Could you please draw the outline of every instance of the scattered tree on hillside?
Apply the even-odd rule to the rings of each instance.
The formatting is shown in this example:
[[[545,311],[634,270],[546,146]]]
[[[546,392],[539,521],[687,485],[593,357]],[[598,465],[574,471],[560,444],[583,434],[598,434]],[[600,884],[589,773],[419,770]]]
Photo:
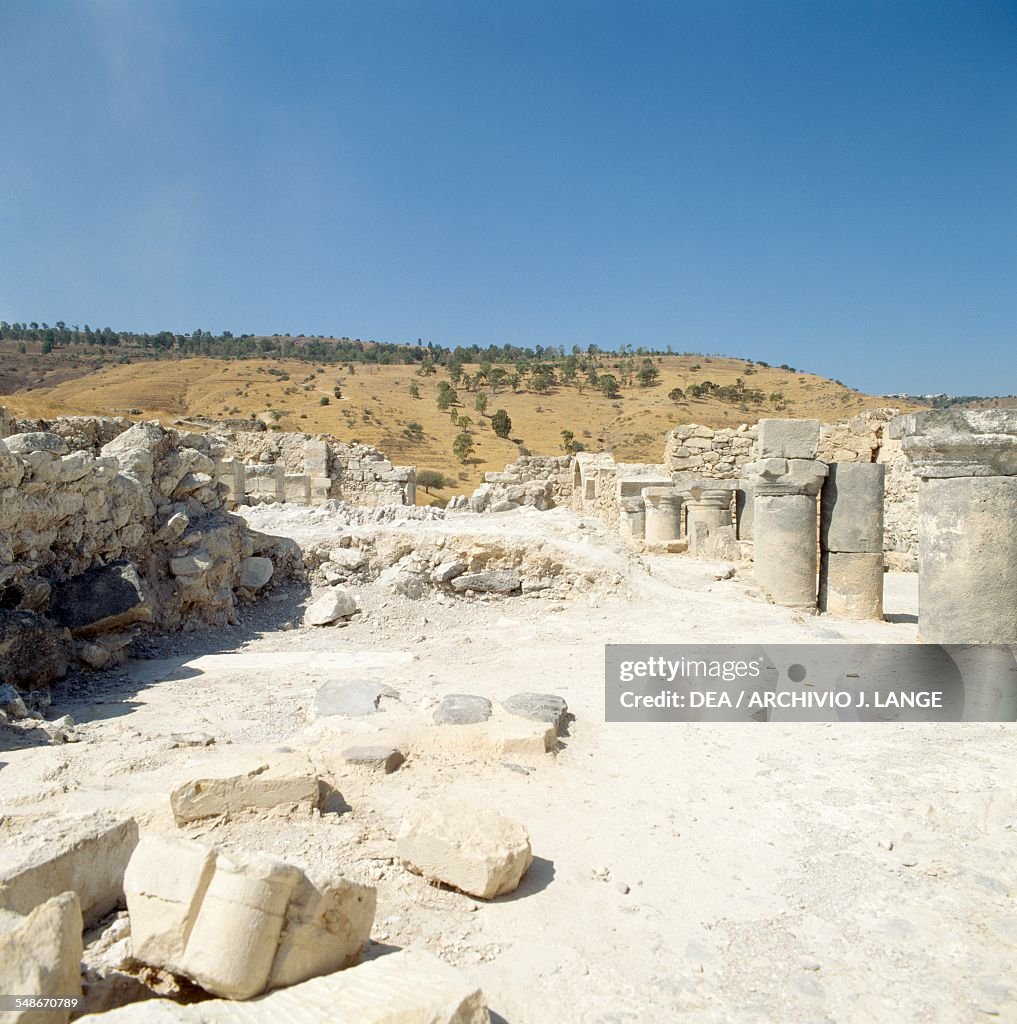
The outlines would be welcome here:
[[[415,399],[421,398],[419,388],[416,382],[411,382],[408,388],[408,392],[410,396]]]
[[[474,455],[474,447],[472,434],[464,430],[456,436],[453,442],[452,449],[453,454],[459,462],[464,464]]]
[[[617,380],[615,376],[611,374],[606,374],[598,378],[598,385],[603,394],[609,398],[615,398],[620,396],[620,388]]]
[[[488,396],[483,392],[478,392],[476,396],[474,404],[475,410],[482,414],[485,414],[488,403]]]
[[[507,438],[511,432],[512,422],[506,410],[499,408],[491,418],[491,426],[497,436],[503,438]]]

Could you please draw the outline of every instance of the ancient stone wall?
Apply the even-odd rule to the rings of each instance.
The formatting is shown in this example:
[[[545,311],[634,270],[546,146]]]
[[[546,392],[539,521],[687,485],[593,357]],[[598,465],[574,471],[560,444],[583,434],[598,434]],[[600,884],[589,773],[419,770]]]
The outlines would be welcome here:
[[[737,427],[716,429],[695,424],[681,424],[667,433],[665,444],[664,463],[670,472],[699,474],[715,479],[739,479],[744,466],[753,461],[757,435],[757,426],[744,424]]]
[[[392,504],[416,504],[415,467],[395,467],[373,446],[345,444],[327,435],[243,431],[212,435],[222,438],[225,467],[222,475],[236,503],[289,502],[315,505],[333,499],[374,507]]]
[[[45,665],[37,673],[22,647],[30,641],[40,663],[42,650],[48,651],[57,676],[76,655],[89,667],[101,667],[134,636],[123,628],[144,621],[167,630],[202,622],[222,624],[235,620],[235,606],[269,581],[300,570],[300,552],[290,542],[252,532],[240,518],[228,514],[226,489],[217,481],[216,468],[222,447],[216,438],[167,430],[152,421],[123,428],[113,421],[60,419],[41,432],[21,429],[39,424],[10,421],[11,432],[0,442],[0,676],[16,684],[46,685]],[[75,452],[64,435],[82,444]]]
[[[477,512],[492,512],[505,511],[524,506],[531,506],[543,511],[569,502],[572,494],[571,456],[522,456],[514,463],[508,464],[503,472],[485,472],[484,482],[470,497],[458,496],[450,501],[448,506],[451,510],[466,509]]]

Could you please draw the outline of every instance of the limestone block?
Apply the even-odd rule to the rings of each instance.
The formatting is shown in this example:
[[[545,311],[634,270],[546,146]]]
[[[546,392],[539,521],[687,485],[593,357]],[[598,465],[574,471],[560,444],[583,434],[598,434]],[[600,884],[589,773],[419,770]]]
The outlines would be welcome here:
[[[354,597],[344,587],[334,587],[322,595],[309,605],[305,612],[304,621],[306,625],[322,626],[331,624],[342,618],[347,618],[357,612],[358,606]]]
[[[439,796],[420,804],[404,820],[397,841],[397,850],[402,863],[411,871],[483,899],[489,899],[515,890],[532,861],[532,853],[527,833],[522,826],[485,807],[468,805],[456,799]]]
[[[308,759],[300,754],[275,754],[268,758],[246,756],[221,758],[191,768],[188,778],[173,789],[169,798],[177,825],[207,817],[236,814],[246,810],[261,809],[292,805],[317,806],[319,795],[318,779]]]
[[[366,563],[366,556],[360,549],[349,547],[336,547],[329,552],[329,560],[332,564],[349,571],[354,571],[361,568]]]
[[[40,431],[15,434],[9,436],[4,439],[4,445],[11,454],[24,455],[36,452],[44,452],[58,456],[68,455],[69,447],[64,439],[53,433]]]
[[[398,699],[398,692],[386,684],[370,679],[338,679],[325,682],[315,694],[311,709],[311,716],[315,718],[334,716],[358,717],[378,712],[380,703],[382,697]]]
[[[123,893],[123,878],[126,867],[138,841],[137,823],[132,819],[103,815],[67,819],[55,818],[23,837],[18,845],[6,844],[0,852],[0,908],[23,914],[31,912],[32,908],[63,892],[72,891],[76,893],[85,925],[90,926],[117,907]]]
[[[272,1024],[328,1021],[332,1024],[488,1024],[489,1014],[483,992],[461,972],[429,954],[411,949],[404,949],[350,969],[311,979],[242,1004],[215,999],[185,1006],[163,998],[131,1004],[102,1014],[79,1018],[88,1024]]]
[[[431,575],[432,582],[439,584],[446,584],[450,583],[457,577],[462,575],[467,572],[468,568],[467,564],[459,561],[445,561],[438,565],[433,571]]]
[[[347,748],[342,751],[342,757],[346,764],[358,768],[390,774],[396,770],[405,760],[404,754],[395,747],[382,745],[364,745]]]
[[[0,994],[81,998],[82,917],[77,895],[73,892],[64,892],[45,901],[23,916],[0,913]],[[10,1010],[1,1016],[6,1024],[66,1024],[72,1008],[48,1008],[39,1010]]]
[[[121,561],[98,566],[54,585],[49,602],[49,615],[60,625],[70,629],[75,637],[91,637],[104,632],[118,630],[132,623],[152,620],[152,609],[137,568],[131,562]]]
[[[264,557],[251,556],[244,559],[240,562],[239,568],[238,585],[255,590],[259,589],[269,582],[274,572],[274,566],[271,559]]]
[[[369,936],[375,910],[375,890],[340,878],[317,884],[296,867],[260,854],[224,852],[190,841],[151,834],[139,844],[125,880],[134,956],[146,963],[185,975],[212,993],[234,999],[247,999],[272,988],[295,984],[312,977],[333,972],[355,963]]]
[[[820,425],[818,420],[798,419],[774,419],[764,418],[759,421],[758,446],[760,459],[775,458],[812,460],[816,458],[820,437]]]

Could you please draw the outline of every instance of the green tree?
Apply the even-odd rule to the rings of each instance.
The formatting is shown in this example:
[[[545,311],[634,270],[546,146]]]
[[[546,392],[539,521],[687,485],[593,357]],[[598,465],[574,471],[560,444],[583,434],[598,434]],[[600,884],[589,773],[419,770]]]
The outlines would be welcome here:
[[[409,394],[412,398],[416,399],[420,399],[420,393],[419,388],[416,382],[411,382],[408,389]]]
[[[327,406],[330,404],[330,400],[328,396],[322,396],[319,401],[319,405],[323,406]]]
[[[658,369],[648,361],[641,368],[638,373],[638,381],[640,386],[645,388],[656,384],[659,380],[660,374]]]
[[[445,475],[438,471],[426,469],[416,471],[416,484],[424,488],[425,493],[430,494],[432,488],[439,489],[454,485],[454,481],[448,479]]]
[[[599,377],[598,381],[598,385],[603,394],[609,398],[617,398],[620,394],[620,388],[617,380],[615,376],[611,374],[606,374]]]
[[[512,422],[506,410],[500,408],[495,412],[491,418],[491,422],[492,428],[497,436],[503,438],[507,438],[511,432]]]
[[[561,435],[562,441],[561,446],[563,450],[569,453],[573,452],[574,440],[574,432],[567,430],[562,430]]]
[[[459,462],[465,464],[474,454],[474,447],[472,434],[464,430],[455,437],[452,447],[452,452]]]
[[[685,401],[685,392],[679,387],[674,387],[668,394],[668,399],[677,404]]]
[[[488,396],[483,392],[478,392],[475,398],[474,407],[479,413],[484,414],[488,404]]]

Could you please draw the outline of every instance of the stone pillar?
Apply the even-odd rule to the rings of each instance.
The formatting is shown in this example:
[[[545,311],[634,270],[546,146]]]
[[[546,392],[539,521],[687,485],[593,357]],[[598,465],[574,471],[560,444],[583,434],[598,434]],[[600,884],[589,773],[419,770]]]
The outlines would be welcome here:
[[[821,493],[819,609],[845,618],[862,619],[883,619],[883,518],[885,466],[877,463],[836,463],[831,465]]]
[[[732,525],[731,512],[731,496],[732,486],[731,482],[705,480],[688,487],[685,492],[686,518],[686,533],[688,540],[688,549],[691,554],[699,554],[705,541],[712,531],[720,527],[728,527]]]
[[[646,487],[641,494],[645,505],[645,526],[644,533],[645,541],[650,544],[662,544],[677,540],[680,535],[682,496],[677,490],[669,487]]]
[[[1017,644],[1017,466],[1017,410],[986,410],[978,411],[932,411],[900,417],[892,423],[891,435],[903,438],[903,450],[920,479],[918,541],[919,604],[919,634],[924,641],[947,644]]]
[[[758,461],[744,467],[753,491],[754,570],[756,579],[768,599],[778,605],[815,611],[817,601],[818,535],[817,496],[828,471],[827,464],[816,460],[820,430],[819,421],[762,419],[759,424]]]
[[[753,537],[753,514],[754,506],[752,489],[748,481],[739,479],[737,488],[735,492],[737,533],[736,534],[738,540],[751,541]]]
[[[643,540],[645,533],[646,518],[645,509],[645,503],[642,497],[629,497],[621,500],[619,504],[619,529],[622,536],[632,540]]]

